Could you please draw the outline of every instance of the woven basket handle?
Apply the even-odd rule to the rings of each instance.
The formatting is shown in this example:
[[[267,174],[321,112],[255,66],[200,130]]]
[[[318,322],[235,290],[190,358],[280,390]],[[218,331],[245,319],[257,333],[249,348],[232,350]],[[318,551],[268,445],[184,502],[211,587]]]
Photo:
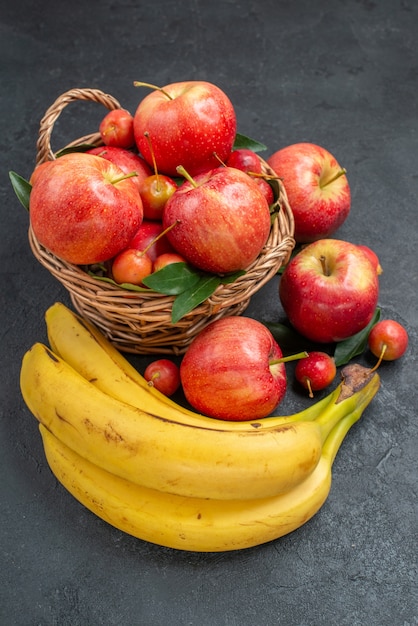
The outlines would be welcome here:
[[[57,119],[65,107],[72,102],[81,100],[92,101],[103,105],[109,110],[122,108],[119,102],[112,96],[96,89],[79,89],[75,88],[63,93],[47,110],[40,123],[39,135],[37,143],[37,148],[36,165],[49,160],[54,160],[55,156],[51,148],[51,137],[54,125]]]

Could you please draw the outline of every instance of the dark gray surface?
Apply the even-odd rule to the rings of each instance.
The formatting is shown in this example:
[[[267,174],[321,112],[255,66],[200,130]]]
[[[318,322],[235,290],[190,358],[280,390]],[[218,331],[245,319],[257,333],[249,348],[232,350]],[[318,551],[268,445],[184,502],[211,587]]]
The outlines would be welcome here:
[[[413,0],[284,2],[275,0],[152,2],[105,0],[59,2],[22,0],[3,4],[0,14],[1,138],[1,346],[1,524],[0,623],[9,626],[133,626],[251,626],[255,624],[294,626],[410,626],[418,624],[417,523],[417,286],[418,6]],[[379,301],[383,316],[400,320],[410,333],[410,348],[403,360],[381,367],[382,387],[362,421],[352,429],[335,462],[333,489],[321,512],[303,528],[271,544],[236,553],[206,554],[178,552],[138,541],[110,527],[89,513],[58,485],[46,465],[36,424],[21,399],[18,383],[21,356],[37,340],[46,341],[43,313],[56,299],[70,303],[65,290],[32,258],[26,238],[28,220],[10,188],[7,173],[11,168],[28,177],[33,168],[39,119],[57,96],[71,87],[96,87],[114,95],[133,112],[142,95],[132,86],[133,79],[162,85],[182,79],[208,79],[225,89],[236,107],[239,131],[266,143],[270,153],[286,144],[309,140],[328,148],[347,169],[353,197],[351,214],[337,237],[374,247],[384,268]],[[97,105],[75,105],[62,116],[54,134],[55,149],[95,128],[104,111]],[[275,279],[254,298],[247,313],[266,322],[281,318]],[[300,406],[305,400],[291,388],[282,411]],[[133,359],[140,369],[145,360]]]

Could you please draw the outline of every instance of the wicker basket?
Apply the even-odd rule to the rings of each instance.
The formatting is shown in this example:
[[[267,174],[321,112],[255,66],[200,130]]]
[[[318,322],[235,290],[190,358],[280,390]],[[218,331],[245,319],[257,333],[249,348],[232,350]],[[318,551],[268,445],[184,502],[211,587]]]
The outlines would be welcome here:
[[[234,283],[219,286],[209,298],[175,324],[171,323],[171,312],[173,297],[161,295],[154,292],[132,292],[92,277],[81,268],[57,258],[37,241],[31,228],[29,228],[29,241],[34,256],[69,292],[73,304],[78,313],[98,326],[119,350],[139,354],[182,354],[195,336],[212,321],[222,317],[241,314],[249,304],[251,296],[276,274],[282,265],[286,263],[294,247],[294,222],[284,186],[280,183],[279,210],[276,214],[267,243],[259,256]],[[61,95],[46,112],[41,121],[37,149],[36,165],[56,157],[51,149],[51,135],[55,122],[64,108],[71,102],[85,100],[96,102],[111,110],[122,107],[112,96],[95,89],[73,89]],[[101,145],[100,136],[97,132],[77,139],[66,147],[84,144]],[[271,173],[266,163],[262,161],[267,173]]]

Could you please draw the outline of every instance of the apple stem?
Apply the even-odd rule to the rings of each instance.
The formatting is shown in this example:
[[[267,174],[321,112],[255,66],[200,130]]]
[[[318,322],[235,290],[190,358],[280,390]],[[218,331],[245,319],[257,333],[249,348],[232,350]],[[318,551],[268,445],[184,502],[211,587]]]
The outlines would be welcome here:
[[[178,219],[174,222],[155,237],[142,251],[143,254],[147,253],[150,248],[161,238],[165,235],[181,221]]]
[[[387,348],[387,344],[382,345],[382,349],[378,360],[374,367],[370,370],[370,374],[371,373],[377,370],[380,365],[382,361]]]
[[[346,174],[346,169],[342,167],[339,171],[332,175],[330,179],[325,180],[325,182],[321,181],[320,185],[321,189],[325,187],[336,180],[340,177]]]
[[[133,83],[135,87],[148,87],[154,90],[160,91],[162,94],[166,96],[169,100],[173,100],[173,98],[162,88],[153,84],[147,83],[146,82],[134,81],[134,83]]]
[[[222,166],[227,167],[226,163],[223,161],[221,159],[216,152],[213,152],[213,156],[217,159]]]
[[[132,172],[120,176],[109,181],[114,185],[126,179],[133,177],[138,176],[138,174],[136,171],[132,171]]]
[[[274,365],[276,364],[288,362],[308,357],[308,353],[305,351],[298,353],[270,361],[269,360],[269,365]]]
[[[321,255],[320,258],[322,269],[325,276],[330,276],[330,272],[328,262],[327,264],[327,259],[325,255]]]
[[[185,169],[182,165],[180,165],[176,167],[176,171],[181,175],[195,188],[199,187],[198,186],[196,182]]]

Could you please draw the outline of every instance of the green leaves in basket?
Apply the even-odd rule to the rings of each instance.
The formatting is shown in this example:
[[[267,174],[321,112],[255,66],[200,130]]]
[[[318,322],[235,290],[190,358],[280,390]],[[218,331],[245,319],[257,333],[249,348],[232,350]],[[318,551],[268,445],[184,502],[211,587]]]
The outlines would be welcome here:
[[[247,149],[251,150],[256,153],[267,150],[267,146],[263,144],[244,135],[237,133],[234,142],[233,149]]]
[[[91,149],[96,147],[96,146],[92,144],[84,143],[85,144],[81,144],[64,148],[56,153],[56,158],[58,158],[66,154],[77,152],[86,152]]]
[[[29,211],[29,200],[32,187],[30,183],[20,175],[13,171],[9,171],[9,177],[13,188],[17,197],[25,209]]]
[[[380,308],[377,307],[372,319],[369,323],[363,330],[349,338],[337,343],[334,354],[335,363],[337,367],[347,364],[353,358],[363,353],[367,346],[368,336],[372,327],[380,320]]]
[[[199,271],[185,263],[173,263],[154,273],[149,275],[142,281],[146,286],[159,293],[167,295],[175,296],[172,309],[172,323],[176,323],[185,315],[191,311],[211,296],[219,285],[234,282],[238,276],[242,275],[246,272],[238,272],[224,277]]]

